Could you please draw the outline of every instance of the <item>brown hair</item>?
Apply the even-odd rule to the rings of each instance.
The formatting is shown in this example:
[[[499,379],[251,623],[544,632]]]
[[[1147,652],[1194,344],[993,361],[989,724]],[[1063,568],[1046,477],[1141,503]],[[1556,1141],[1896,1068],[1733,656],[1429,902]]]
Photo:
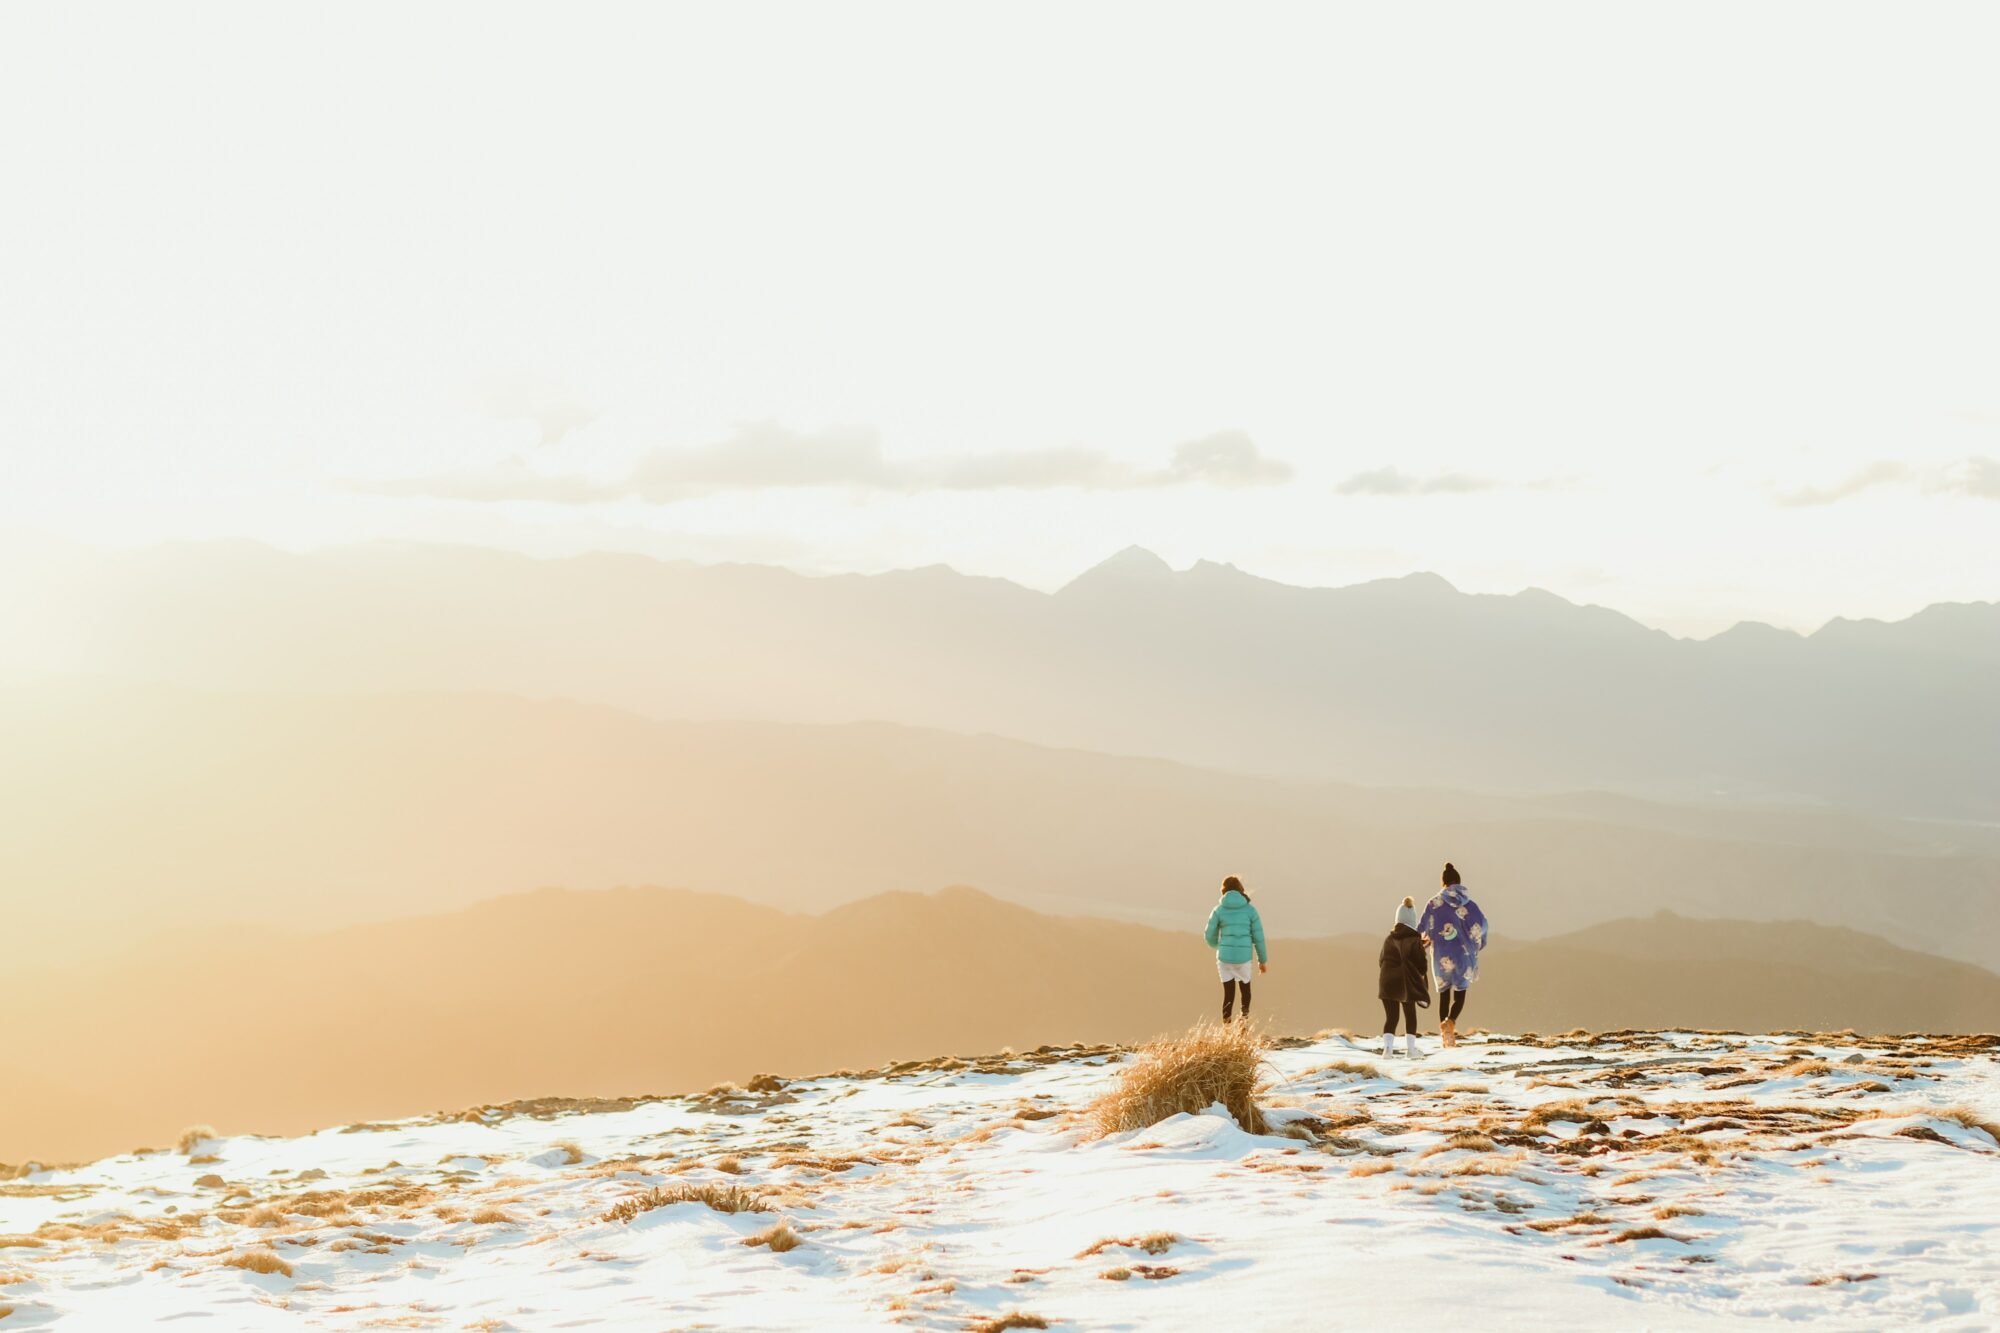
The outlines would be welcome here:
[[[1242,894],[1247,900],[1250,896],[1244,887],[1240,878],[1234,875],[1229,875],[1222,881],[1221,892],[1225,893],[1234,891]]]
[[[1441,881],[1445,887],[1461,885],[1460,874],[1452,863],[1447,862],[1442,870]]]

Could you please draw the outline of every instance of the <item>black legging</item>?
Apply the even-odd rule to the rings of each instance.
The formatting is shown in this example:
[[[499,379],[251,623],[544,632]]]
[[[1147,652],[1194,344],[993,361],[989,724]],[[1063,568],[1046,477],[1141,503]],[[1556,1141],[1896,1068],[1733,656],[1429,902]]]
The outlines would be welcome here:
[[[1417,1023],[1414,1003],[1408,1001],[1398,1002],[1385,999],[1381,1001],[1384,1009],[1385,1018],[1383,1031],[1385,1035],[1393,1035],[1396,1030],[1397,1011],[1400,1006],[1405,1032],[1414,1035],[1417,1031]]]
[[[1235,1002],[1237,987],[1241,987],[1241,1011],[1246,1021],[1251,1011],[1251,984],[1248,980],[1239,981],[1232,979],[1223,982],[1223,1001],[1222,1014],[1224,1023],[1230,1023]]]
[[[1454,989],[1440,988],[1439,998],[1440,1002],[1440,1021],[1455,1021],[1464,1006],[1467,993],[1464,989]]]

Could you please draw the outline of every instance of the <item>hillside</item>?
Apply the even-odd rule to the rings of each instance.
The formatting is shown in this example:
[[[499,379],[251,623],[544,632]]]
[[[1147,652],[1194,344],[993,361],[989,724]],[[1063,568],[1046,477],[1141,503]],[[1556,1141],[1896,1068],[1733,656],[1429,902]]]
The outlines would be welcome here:
[[[1774,1320],[1840,1329],[1984,1326],[2000,1306],[2000,1273],[1989,1260],[2000,1213],[2000,1148],[1990,1121],[2000,1084],[1990,1040],[1722,1036],[1679,1032],[1476,1041],[1414,1060],[1377,1061],[1336,1035],[1269,1051],[1260,1099],[1274,1132],[1247,1134],[1220,1107],[1097,1138],[1084,1110],[1119,1077],[1129,1056],[1099,1047],[940,1060],[653,1100],[516,1104],[276,1139],[226,1135],[0,1183],[0,1317],[24,1327],[139,1328],[193,1316],[234,1328],[436,1326],[512,1330],[584,1323],[605,1327],[1253,1330],[1464,1322],[1573,1328],[1768,1327]]]
[[[1776,799],[1828,802],[1865,811],[1991,821],[2000,803],[2000,695],[1990,685],[2000,654],[2000,605],[1939,605],[1897,624],[1834,622],[1807,637],[1753,625],[1704,641],[1677,640],[1615,613],[1531,589],[1514,596],[1465,595],[1431,574],[1340,588],[1293,588],[1206,561],[1179,573],[1144,551],[1124,552],[1052,595],[940,568],[816,579],[765,566],[703,566],[605,554],[550,561],[468,548],[379,545],[290,554],[248,544],[215,543],[38,562],[18,579],[13,599],[25,625],[20,669],[160,679],[205,688],[257,690],[477,690],[602,702],[659,717],[894,722],[1257,772],[1369,783],[1522,792],[1608,790],[1675,799]]]
[[[0,886],[12,928],[45,944],[38,956],[72,960],[114,936],[206,922],[316,927],[459,908],[502,891],[652,883],[725,891],[791,910],[818,911],[882,891],[967,883],[1040,910],[1178,924],[1225,873],[1240,873],[1271,898],[1275,926],[1291,936],[1372,930],[1403,893],[1428,891],[1444,858],[1455,859],[1504,910],[1509,935],[1538,937],[1666,907],[1692,916],[1809,919],[1880,933],[1906,945],[1978,961],[2000,956],[2000,831],[1805,811],[1667,805],[1602,795],[1526,799],[1270,779],[897,726],[654,721],[601,706],[474,695],[330,696],[244,695],[76,682],[0,691],[0,797],[11,818],[0,848]]]
[[[1194,901],[1181,931],[1038,913],[962,888],[930,895],[885,894],[811,917],[687,891],[540,892],[494,900],[465,911],[323,932],[184,931],[132,955],[47,976],[17,969],[0,976],[0,1010],[9,1014],[9,1096],[0,1128],[0,1161],[74,1159],[159,1141],[189,1122],[270,1133],[546,1094],[618,1096],[930,1055],[1080,1041],[1133,1042],[1212,1014],[1217,998],[1212,959],[1196,936],[1208,899]],[[1805,923],[1697,922],[1663,915],[1536,942],[1500,933],[1466,1015],[1468,1025],[1507,1031],[1676,1026],[1771,1030],[1979,1031],[2000,1011],[2000,975]],[[1257,1018],[1278,1032],[1379,1029],[1375,960],[1380,935],[1273,940],[1273,970],[1255,986]]]

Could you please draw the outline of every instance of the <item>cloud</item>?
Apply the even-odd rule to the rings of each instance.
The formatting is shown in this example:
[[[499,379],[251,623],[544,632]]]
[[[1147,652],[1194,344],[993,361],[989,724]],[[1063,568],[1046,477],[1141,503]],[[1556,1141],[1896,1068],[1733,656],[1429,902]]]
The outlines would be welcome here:
[[[1877,487],[1902,483],[1912,479],[1913,473],[1909,466],[1893,461],[1884,460],[1869,464],[1840,482],[1828,487],[1807,487],[1779,494],[1778,502],[1791,508],[1832,504]]]
[[[1914,486],[1925,495],[1957,495],[1971,498],[2000,500],[2000,460],[1982,456],[1972,456],[1939,466],[1920,468],[1892,460],[1879,460],[1868,464],[1841,481],[1828,487],[1807,487],[1779,493],[1777,503],[1789,507],[1805,507],[1833,504],[1870,490],[1894,486]]]
[[[1227,487],[1242,487],[1280,484],[1292,478],[1293,468],[1283,461],[1264,457],[1246,432],[1231,430],[1212,434],[1180,444],[1174,449],[1168,473],[1171,480],[1200,482]]]
[[[644,455],[624,478],[603,480],[546,470],[516,456],[491,469],[351,484],[350,488],[372,494],[481,501],[526,500],[573,504],[632,498],[663,504],[722,492],[780,488],[841,488],[908,494],[948,491],[1079,489],[1132,490],[1196,484],[1230,487],[1277,485],[1292,477],[1291,465],[1264,456],[1247,434],[1236,430],[1217,433],[1177,445],[1164,468],[1137,467],[1094,448],[1072,446],[938,458],[894,459],[884,455],[877,431],[850,427],[803,433],[766,421],[742,427],[723,440],[702,446],[655,448]]]
[[[1497,488],[1501,484],[1488,479],[1447,472],[1418,477],[1403,473],[1393,465],[1351,475],[1335,487],[1336,493],[1341,495],[1402,496],[1473,493]]]
[[[2000,500],[2000,461],[1990,457],[1972,456],[1949,465],[1941,471],[1936,484],[1929,488],[1935,492],[1952,493],[1980,499]]]

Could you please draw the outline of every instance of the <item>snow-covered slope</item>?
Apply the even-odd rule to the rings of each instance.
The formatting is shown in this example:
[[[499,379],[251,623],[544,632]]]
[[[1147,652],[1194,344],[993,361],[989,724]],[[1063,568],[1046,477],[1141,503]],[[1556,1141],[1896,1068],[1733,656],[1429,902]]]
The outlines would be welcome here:
[[[1766,1325],[1775,1317],[1835,1327],[1991,1327],[2000,1317],[2000,1148],[1978,1121],[2000,1119],[2000,1079],[1991,1039],[1623,1034],[1477,1042],[1394,1061],[1336,1034],[1273,1049],[1264,1103],[1285,1135],[1250,1136],[1218,1109],[1095,1140],[1077,1112],[1114,1080],[1129,1054],[1093,1048],[941,1061],[641,1102],[534,1103],[286,1139],[228,1138],[0,1182],[0,1328],[134,1329],[196,1314],[203,1329],[323,1327],[966,1328],[1016,1312],[1064,1329],[1495,1327],[1557,1321],[1569,1328]],[[682,1186],[740,1189],[770,1211],[725,1213],[695,1201],[637,1208]],[[801,1241],[786,1253],[745,1242],[784,1219]],[[227,1261],[264,1253],[283,1261],[259,1273]]]

